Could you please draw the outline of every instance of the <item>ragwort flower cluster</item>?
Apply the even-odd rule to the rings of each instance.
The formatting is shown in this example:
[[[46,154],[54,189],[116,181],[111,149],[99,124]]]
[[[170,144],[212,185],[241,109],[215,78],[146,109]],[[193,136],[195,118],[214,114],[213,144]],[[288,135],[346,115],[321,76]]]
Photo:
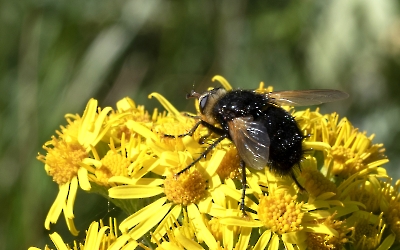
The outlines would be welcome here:
[[[280,176],[270,172],[268,166],[262,171],[247,169],[242,173],[239,156],[234,145],[227,138],[218,144],[208,155],[180,175],[175,175],[190,164],[217,138],[201,125],[191,136],[178,136],[191,130],[196,123],[197,116],[178,111],[158,93],[153,93],[148,96],[156,98],[166,110],[161,112],[155,109],[151,114],[128,97],[119,101],[115,110],[109,107],[101,109],[94,98],[89,101],[82,117],[78,115],[66,115],[68,125],[63,127],[43,146],[47,154],[37,156],[45,165],[45,170],[59,186],[59,192],[46,218],[45,227],[50,230],[50,223],[56,223],[62,212],[72,234],[76,235],[78,231],[75,227],[73,210],[77,189],[101,194],[125,212],[126,217],[117,228],[115,220],[109,228],[94,222],[87,231],[87,238],[80,246],[67,246],[56,232],[50,235],[57,249],[79,249],[91,244],[102,249],[132,249],[139,247],[146,249],[386,249],[400,243],[400,206],[399,183],[393,186],[383,166],[389,161],[384,154],[383,144],[372,143],[373,136],[359,131],[345,118],[340,119],[338,113],[322,114],[317,110],[295,111],[289,107],[282,107],[292,113],[306,137],[303,143],[304,156],[296,173],[298,180],[306,191],[301,191],[290,177]],[[246,217],[240,210],[242,192],[241,177],[245,173],[247,180],[245,203]],[[222,76],[214,76],[213,81],[217,80],[227,90],[233,89]],[[261,93],[272,92],[261,83],[257,91]]]

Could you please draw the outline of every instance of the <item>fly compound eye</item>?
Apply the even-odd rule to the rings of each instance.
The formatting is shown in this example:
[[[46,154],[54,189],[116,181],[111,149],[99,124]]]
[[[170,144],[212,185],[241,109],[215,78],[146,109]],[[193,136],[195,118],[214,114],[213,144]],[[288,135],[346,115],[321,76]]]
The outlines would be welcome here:
[[[199,105],[200,111],[203,115],[204,111],[205,107],[206,107],[209,96],[209,94],[208,94],[201,96],[199,99]]]
[[[225,89],[221,88],[216,88],[202,94],[198,99],[199,101],[199,109],[202,116],[202,120],[210,124],[216,124],[217,120],[215,118],[216,114],[214,112],[213,114],[213,109],[220,99],[227,93]]]

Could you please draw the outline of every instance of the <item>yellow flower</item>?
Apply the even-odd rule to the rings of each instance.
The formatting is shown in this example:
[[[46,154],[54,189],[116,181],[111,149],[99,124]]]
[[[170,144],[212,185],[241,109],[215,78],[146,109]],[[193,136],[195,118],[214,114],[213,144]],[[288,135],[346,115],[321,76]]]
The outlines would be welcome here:
[[[259,180],[261,183],[268,180],[269,185],[267,194],[255,194],[259,202],[251,205],[257,213],[248,213],[250,218],[244,218],[232,216],[226,216],[220,219],[221,223],[232,226],[255,228],[259,227],[259,232],[255,233],[253,229],[251,238],[259,239],[255,242],[250,243],[256,249],[277,249],[279,244],[284,244],[287,248],[291,248],[297,245],[305,248],[310,237],[310,233],[318,233],[326,235],[330,237],[338,236],[338,232],[330,225],[322,222],[331,216],[331,211],[335,211],[338,205],[343,205],[338,200],[329,200],[333,195],[325,193],[314,200],[304,201],[307,197],[302,194],[298,194],[303,198],[299,198],[293,186],[288,186],[284,184],[279,180],[274,180],[274,176],[268,174],[263,178]],[[315,223],[320,220],[322,223]]]
[[[134,207],[124,209],[131,215],[121,223],[120,230],[128,234],[134,239],[138,239],[149,232],[151,228],[158,226],[153,232],[153,239],[158,240],[166,234],[166,230],[170,225],[171,218],[177,218],[181,215],[182,209],[193,207],[188,210],[188,217],[196,217],[196,204],[210,195],[214,187],[218,185],[212,178],[215,174],[216,168],[206,166],[218,166],[222,160],[225,152],[219,149],[204,161],[200,161],[197,165],[178,176],[173,175],[193,162],[193,155],[201,152],[196,141],[191,137],[183,138],[174,138],[164,137],[165,133],[178,134],[188,131],[193,123],[192,119],[181,115],[161,96],[157,94],[152,94],[169,110],[174,113],[176,117],[166,116],[162,114],[157,117],[152,124],[136,123],[129,127],[130,133],[139,133],[143,138],[141,149],[146,149],[134,160],[138,169],[131,171],[128,177],[120,176],[111,177],[108,181],[118,185],[109,189],[109,196],[115,200],[147,198],[148,203],[139,210]],[[132,151],[128,146],[125,151]]]
[[[93,183],[108,188],[115,185],[109,182],[109,179],[114,176],[128,177],[130,173],[135,164],[133,163],[138,155],[138,153],[134,153],[135,146],[133,145],[137,142],[137,137],[132,137],[128,144],[125,139],[125,138],[125,133],[123,133],[120,142],[120,147],[116,148],[112,136],[110,139],[109,148],[108,146],[107,151],[104,156],[100,156],[94,147],[92,151],[94,157],[93,164],[95,168],[90,169],[91,174],[88,179]],[[106,193],[103,195],[107,195]]]
[[[301,225],[304,214],[302,210],[302,206],[305,202],[297,202],[297,196],[292,196],[283,192],[275,192],[270,194],[267,196],[261,196],[259,203],[258,215],[260,220],[264,226],[274,232],[281,234],[302,230],[303,228]]]
[[[61,127],[61,132],[57,131],[58,138],[54,137],[43,146],[47,152],[46,156],[39,154],[38,159],[44,163],[46,172],[53,177],[53,179],[59,186],[59,193],[50,210],[46,218],[45,225],[46,229],[50,229],[50,223],[56,223],[63,210],[68,227],[74,235],[78,234],[73,222],[74,215],[73,212],[73,207],[77,191],[78,185],[84,190],[90,190],[91,186],[89,182],[88,173],[92,161],[89,157],[92,148],[96,146],[108,130],[111,125],[104,123],[111,108],[106,108],[102,110],[97,110],[97,100],[91,99],[88,103],[82,118],[77,115],[67,115],[68,127]]]
[[[354,230],[353,239],[354,243],[353,244],[356,249],[367,249],[365,250],[374,249],[389,249],[395,241],[395,235],[392,233],[386,234],[385,232],[386,226],[383,219],[383,213],[377,215],[363,211],[359,211],[352,214],[347,220],[348,225],[353,225]]]
[[[83,242],[78,242],[74,241],[74,245],[71,246],[63,241],[61,236],[57,232],[50,234],[51,239],[57,250],[61,250],[92,249],[108,249],[112,250],[125,249],[134,249],[142,244],[131,240],[127,235],[118,235],[117,226],[116,220],[110,218],[109,222],[110,226],[104,226],[103,221],[97,222],[92,222],[87,231],[86,232],[86,237]],[[29,250],[40,250],[40,248],[30,247]],[[44,249],[48,250],[52,249],[46,245]]]
[[[251,233],[251,228],[247,227],[240,227],[221,224],[217,217],[212,217],[211,219],[198,211],[196,207],[192,204],[183,211],[183,216],[179,220],[171,218],[170,226],[166,227],[166,234],[168,237],[155,238],[153,233],[153,239],[157,244],[159,249],[231,249],[245,249],[249,244]],[[213,208],[209,211],[213,213],[218,213],[218,210],[222,212],[221,207],[215,206],[215,204],[210,204]],[[223,207],[228,206],[230,198],[225,196],[226,203]],[[235,214],[239,211],[234,211],[230,209],[230,212]],[[192,217],[188,216],[192,213]]]
[[[400,181],[399,179],[396,183],[395,187],[391,187],[390,185],[384,185],[387,183],[383,183],[383,187],[381,196],[383,192],[385,197],[384,202],[385,200],[388,204],[386,209],[385,207],[382,209],[384,213],[385,211],[385,219],[384,221],[390,229],[393,235],[394,234],[395,236],[397,241],[400,241],[400,195],[399,189],[400,185]]]
[[[383,144],[373,144],[372,141],[374,135],[367,137],[365,132],[361,134],[345,117],[339,121],[338,115],[334,113],[335,114],[320,116],[309,121],[310,126],[315,127],[310,129],[310,134],[317,136],[311,136],[310,141],[317,139],[322,139],[321,141],[329,150],[326,151],[325,159],[323,168],[329,178],[335,177],[338,182],[349,177],[354,174],[361,172],[368,174],[378,174],[382,176],[386,176],[386,170],[380,166],[388,162],[387,158],[384,154]],[[361,174],[359,177],[362,178]]]
[[[345,243],[350,242],[351,234],[352,233],[351,228],[347,228],[345,221],[340,221],[334,220],[334,214],[323,220],[317,220],[315,224],[323,224],[337,231],[337,235],[325,234],[317,232],[313,232],[309,233],[307,239],[306,244],[308,249],[314,250],[327,249],[327,250],[332,249],[342,249]]]
[[[393,187],[383,166],[389,161],[384,154],[383,144],[372,144],[373,137],[360,132],[345,118],[340,119],[336,113],[320,114],[319,109],[296,111],[289,107],[282,107],[293,115],[305,137],[303,144],[303,158],[295,170],[296,179],[307,190],[302,192],[290,176],[281,176],[267,167],[260,171],[248,168],[241,170],[240,159],[235,146],[230,140],[224,139],[206,155],[202,155],[207,147],[218,138],[202,125],[194,130],[198,120],[197,116],[177,111],[161,94],[153,93],[148,97],[155,97],[164,107],[166,111],[160,112],[156,110],[150,115],[143,106],[138,106],[128,97],[118,102],[116,111],[98,108],[94,100],[90,101],[83,117],[69,116],[69,125],[44,145],[48,155],[39,157],[45,164],[46,170],[60,186],[60,193],[49,214],[46,225],[55,221],[63,209],[70,226],[73,216],[72,207],[78,183],[83,190],[100,193],[126,212],[127,218],[118,226],[122,234],[111,247],[140,243],[146,237],[151,239],[143,249],[155,243],[159,249],[282,249],[340,249],[349,246],[361,249],[368,247],[386,249],[400,241],[400,205],[398,191],[400,183]],[[223,77],[217,76],[212,79],[217,80],[228,90],[233,89]],[[262,82],[256,92],[267,93],[272,92],[272,87],[265,88]],[[243,198],[246,214],[241,213],[240,205]],[[245,193],[242,184],[242,176],[246,176]],[[201,155],[199,162],[192,162]],[[199,110],[197,99],[195,107]]]
[[[234,179],[241,178],[240,158],[235,147],[232,145],[228,145],[226,155],[223,159],[223,160],[218,167],[217,171],[218,177],[219,175],[221,179],[228,179],[226,178]]]

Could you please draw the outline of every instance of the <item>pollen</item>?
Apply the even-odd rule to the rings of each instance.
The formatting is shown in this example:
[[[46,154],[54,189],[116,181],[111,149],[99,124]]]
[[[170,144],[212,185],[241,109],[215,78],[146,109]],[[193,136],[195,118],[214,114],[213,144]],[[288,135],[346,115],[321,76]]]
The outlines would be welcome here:
[[[58,139],[53,136],[51,141],[50,141],[43,147],[47,152],[47,156],[39,155],[38,159],[44,162],[47,174],[53,177],[53,181],[60,185],[62,185],[70,181],[73,177],[77,176],[78,170],[83,159],[88,157],[86,150],[80,144],[76,142],[67,142],[63,140]],[[54,146],[52,148],[48,147],[50,145]]]
[[[311,196],[316,197],[326,192],[330,192],[337,193],[337,188],[335,184],[327,178],[319,171],[315,169],[303,169],[302,172],[301,176],[305,179],[304,183],[304,187],[310,195]]]
[[[190,204],[198,202],[205,194],[207,186],[206,180],[198,170],[194,170],[193,172],[183,173],[178,176],[170,175],[165,179],[164,186],[164,191],[166,196],[168,200],[177,204],[181,204],[186,206]]]
[[[240,158],[235,147],[231,146],[222,160],[216,172],[220,177],[222,179],[230,178],[232,179],[236,178],[240,176]]]
[[[98,184],[100,184],[106,186],[108,185],[108,179],[113,176],[128,176],[128,167],[131,163],[127,158],[121,155],[121,154],[111,150],[109,151],[108,151],[106,155],[101,159],[102,165],[100,168],[96,169],[95,174],[96,175]]]
[[[278,193],[273,193],[268,196],[262,196],[259,203],[258,213],[260,220],[268,229],[279,234],[302,230],[301,222],[304,214],[301,210],[301,208],[304,202],[300,203],[296,202],[297,196],[292,196],[288,194],[281,192],[276,192]]]

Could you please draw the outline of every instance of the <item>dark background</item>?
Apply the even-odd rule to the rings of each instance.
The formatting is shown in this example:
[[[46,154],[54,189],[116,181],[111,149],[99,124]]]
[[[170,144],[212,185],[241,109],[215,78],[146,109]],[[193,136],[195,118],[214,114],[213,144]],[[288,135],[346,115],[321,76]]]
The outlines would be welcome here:
[[[278,90],[320,88],[340,89],[349,93],[350,98],[341,102],[323,105],[322,112],[338,111],[341,117],[345,116],[357,127],[368,134],[376,134],[375,143],[384,143],[390,162],[386,167],[395,180],[400,177],[399,165],[400,79],[400,31],[399,2],[390,0],[286,1],[204,1],[64,0],[32,0],[4,1],[0,2],[0,118],[0,249],[25,249],[30,246],[42,247],[50,241],[43,226],[45,217],[58,191],[58,187],[45,173],[43,164],[35,159],[38,151],[44,153],[41,147],[60,126],[66,124],[65,113],[82,113],[89,98],[93,97],[99,100],[100,106],[114,106],[117,100],[129,96],[150,110],[160,106],[156,100],[146,99],[149,93],[158,92],[168,98],[178,109],[194,111],[193,102],[185,100],[185,94],[193,88],[200,92],[213,85],[210,78],[217,74],[224,75],[234,88],[254,89],[262,81]],[[107,217],[117,210],[99,197],[79,192],[75,209],[77,228],[83,232],[77,240],[84,239],[84,233],[91,221]],[[73,238],[68,234],[62,216],[58,224],[51,228],[61,234],[66,241],[71,243]]]

